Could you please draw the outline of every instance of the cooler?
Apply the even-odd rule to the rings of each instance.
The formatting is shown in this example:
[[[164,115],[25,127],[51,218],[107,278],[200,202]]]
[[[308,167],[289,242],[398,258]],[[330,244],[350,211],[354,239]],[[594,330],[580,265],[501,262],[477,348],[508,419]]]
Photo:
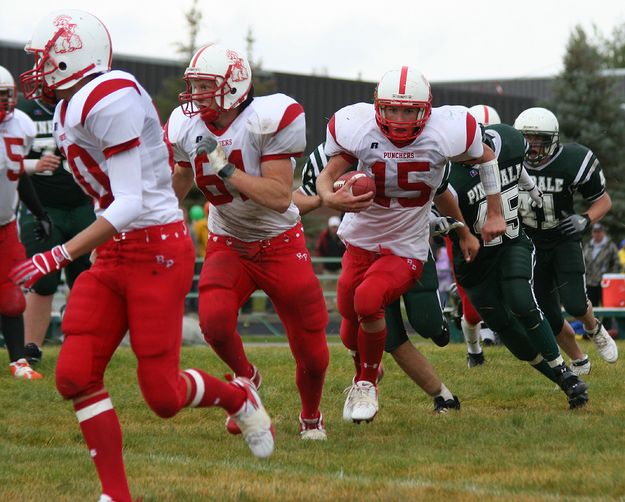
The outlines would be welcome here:
[[[625,307],[625,274],[604,274],[601,281],[603,305],[605,307]]]

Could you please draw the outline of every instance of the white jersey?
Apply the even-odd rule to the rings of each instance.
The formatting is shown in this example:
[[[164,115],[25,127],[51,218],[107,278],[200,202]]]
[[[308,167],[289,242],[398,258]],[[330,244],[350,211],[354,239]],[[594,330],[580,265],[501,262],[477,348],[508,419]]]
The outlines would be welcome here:
[[[15,109],[11,117],[0,123],[0,226],[4,226],[14,220],[18,201],[17,185],[20,176],[24,173],[23,160],[29,153],[36,135],[36,127],[32,120],[22,111]]]
[[[459,106],[445,106],[433,109],[430,117],[420,135],[410,144],[400,147],[393,144],[382,132],[376,122],[373,104],[359,103],[341,109],[333,116],[328,125],[325,148],[326,156],[345,155],[361,170],[375,178],[376,196],[373,203],[367,210],[357,213],[347,213],[338,230],[339,237],[349,244],[374,252],[389,252],[398,256],[427,260],[429,245],[429,215],[433,198],[444,176],[447,159],[463,157],[479,158],[483,153],[481,132],[475,120],[468,112],[467,108]]]
[[[53,122],[53,133],[59,147],[66,159],[76,181],[95,202],[94,207],[97,216],[102,216],[106,209],[115,199],[115,190],[111,188],[108,163],[112,155],[134,148],[139,149],[140,165],[128,167],[141,170],[141,186],[142,210],[139,216],[123,228],[116,228],[120,232],[180,221],[183,217],[171,185],[172,161],[168,146],[164,139],[162,128],[158,114],[149,95],[130,73],[115,70],[96,77],[76,93],[69,101],[61,101],[56,107]]]
[[[193,169],[197,187],[202,191],[210,203],[208,222],[210,232],[220,235],[228,235],[247,242],[271,238],[293,227],[299,219],[298,209],[292,201],[286,212],[281,213],[254,202],[227,181],[210,172],[207,155],[196,156],[196,144],[206,136],[212,136],[220,143],[229,161],[239,169],[253,176],[261,176],[261,162],[274,159],[291,159],[292,169],[296,167],[293,157],[301,156],[305,148],[305,117],[303,108],[294,99],[282,94],[273,95],[254,98],[225,130],[217,130],[207,127],[199,115],[189,118],[184,115],[180,108],[174,110],[166,126],[166,135],[174,150],[174,159],[180,166]]]

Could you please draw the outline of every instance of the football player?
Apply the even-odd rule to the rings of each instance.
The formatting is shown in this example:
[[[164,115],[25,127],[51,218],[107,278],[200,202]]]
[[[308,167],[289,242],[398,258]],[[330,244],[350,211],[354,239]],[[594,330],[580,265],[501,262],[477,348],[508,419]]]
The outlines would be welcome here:
[[[37,99],[45,87],[59,98],[53,121],[54,137],[77,182],[93,199],[97,220],[70,240],[15,266],[11,274],[15,282],[29,288],[40,278],[64,267],[83,254],[98,249],[93,267],[78,276],[68,302],[62,326],[65,337],[56,365],[56,386],[63,398],[71,400],[83,435],[102,484],[101,501],[131,501],[124,467],[120,423],[102,378],[109,361],[127,331],[137,360],[137,375],[144,399],[156,414],[164,418],[172,417],[184,407],[222,406],[238,423],[253,454],[261,458],[270,455],[274,447],[271,423],[250,380],[239,377],[228,384],[198,369],[179,370],[179,360],[184,300],[192,282],[195,251],[172,187],[169,149],[152,98],[130,73],[111,70],[112,47],[109,34],[103,23],[93,15],[79,10],[58,10],[45,15],[36,26],[25,51],[35,56],[35,68],[20,75],[25,98]]]
[[[36,131],[35,126],[31,119],[20,111],[15,109],[17,93],[14,79],[7,69],[0,65],[0,323],[10,361],[10,371],[13,377],[23,379],[39,379],[43,376],[32,369],[25,358],[23,313],[26,305],[22,290],[10,280],[9,273],[13,266],[25,259],[24,249],[18,237],[15,214],[19,196],[33,215],[37,240],[44,241],[50,237],[51,226],[49,218],[42,207],[27,176],[24,176],[24,158],[31,148]]]
[[[48,95],[36,100],[18,100],[17,107],[31,118],[37,127],[37,133],[31,150],[24,162],[25,171],[28,173],[36,192],[53,224],[52,237],[45,242],[38,241],[35,232],[38,223],[31,212],[21,207],[19,218],[20,236],[28,257],[48,250],[70,239],[95,220],[95,216],[91,199],[74,180],[66,164],[61,164],[61,152],[57,149],[52,133],[53,116],[55,104],[54,96]],[[26,294],[26,309],[24,313],[24,323],[25,351],[27,359],[32,363],[39,362],[43,354],[41,350],[50,321],[53,298],[61,281],[61,270],[41,278]],[[64,269],[67,286],[71,288],[78,274],[90,267],[89,257],[87,254],[77,258]]]
[[[460,409],[459,399],[452,394],[439,377],[432,365],[408,339],[401,312],[400,299],[385,308],[385,318],[388,333],[384,351],[389,352],[402,370],[434,400],[435,413],[445,413],[450,409]],[[449,341],[449,329],[443,314],[438,293],[438,280],[434,258],[430,249],[421,278],[410,290],[403,294],[409,322],[415,331],[425,338],[431,338],[438,346],[445,346]],[[293,192],[293,199],[303,215],[321,206],[321,200],[316,191],[316,180],[320,172],[326,167],[328,160],[324,150],[324,144],[320,144],[309,156],[302,170],[302,185]],[[431,234],[445,235],[451,226],[445,217],[433,215],[431,219]],[[358,351],[350,351],[358,374],[360,371],[360,359]],[[348,421],[352,421],[347,407],[343,417]]]
[[[295,158],[305,150],[305,115],[300,104],[283,93],[254,98],[251,68],[246,58],[237,51],[218,45],[200,47],[183,75],[188,89],[180,95],[181,106],[172,112],[165,129],[177,162],[172,184],[179,199],[184,199],[194,182],[210,202],[208,224],[210,233],[204,262],[199,281],[199,321],[205,339],[236,375],[251,378],[257,388],[261,382],[260,374],[245,354],[241,338],[236,329],[239,309],[257,288],[266,292],[283,323],[296,365],[295,379],[302,407],[299,419],[301,438],[305,440],[325,440],[326,436],[323,418],[319,408],[329,356],[325,335],[328,316],[321,286],[313,270],[298,210],[291,198]],[[228,421],[228,430],[234,433],[239,431]]]
[[[589,366],[588,360],[578,347],[569,324],[563,321],[562,306],[572,316],[582,321],[586,333],[593,341],[600,356],[610,364],[618,360],[618,347],[599,320],[595,318],[592,305],[587,297],[585,287],[585,270],[581,242],[582,234],[594,223],[600,221],[611,208],[611,199],[606,189],[604,176],[598,159],[590,149],[577,143],[561,144],[559,138],[559,125],[556,116],[546,108],[530,108],[521,113],[513,124],[524,136],[530,145],[523,165],[545,195],[543,207],[534,207],[528,203],[527,195],[521,194],[519,210],[524,228],[536,247],[536,257],[534,289],[538,303],[563,347],[570,347],[567,351],[570,355],[577,350],[579,356],[572,364],[579,367]],[[574,192],[579,192],[590,205],[584,213],[576,214],[574,206]]]
[[[478,159],[489,200],[488,219],[482,230],[486,242],[505,232],[499,197],[499,173],[493,152],[483,147],[480,128],[466,108],[449,106],[432,109],[430,85],[415,68],[404,66],[385,73],[377,85],[373,104],[361,103],[345,107],[334,114],[328,124],[325,151],[330,160],[317,179],[317,191],[324,205],[347,213],[339,228],[339,236],[348,244],[343,260],[343,270],[337,286],[337,305],[342,317],[341,337],[346,347],[360,354],[360,371],[348,395],[345,406],[354,422],[372,421],[378,410],[377,372],[387,337],[384,309],[412,287],[421,276],[429,248],[429,216],[433,198],[443,215],[463,220],[457,205],[449,191],[436,195],[448,159]],[[356,162],[359,169],[375,178],[377,192],[355,196],[350,193],[348,183],[337,192],[333,191],[333,182]],[[479,249],[479,242],[465,227],[458,230],[464,259],[473,260]]]
[[[465,290],[475,308],[491,329],[501,335],[504,342],[515,356],[528,362],[558,384],[566,394],[571,408],[581,407],[588,401],[586,384],[566,366],[560,354],[553,332],[534,299],[531,283],[533,276],[533,245],[522,229],[518,215],[518,192],[519,180],[524,176],[526,184],[529,176],[523,169],[525,143],[522,135],[511,126],[500,124],[486,127],[485,139],[497,155],[500,172],[502,205],[507,225],[504,234],[490,241],[482,241],[482,246],[476,258],[469,263],[462,259],[460,241],[452,234],[455,276],[458,282]],[[475,170],[462,163],[454,163],[452,167],[449,182],[450,189],[457,199],[469,229],[478,237],[487,212],[484,189]]]

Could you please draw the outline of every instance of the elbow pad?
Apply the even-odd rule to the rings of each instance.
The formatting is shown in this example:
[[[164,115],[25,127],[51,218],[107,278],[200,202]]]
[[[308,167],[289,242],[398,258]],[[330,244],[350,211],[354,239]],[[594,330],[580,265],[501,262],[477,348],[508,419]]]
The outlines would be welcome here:
[[[501,189],[501,184],[498,163],[496,159],[492,159],[479,165],[479,176],[486,194],[489,195],[500,193]]]

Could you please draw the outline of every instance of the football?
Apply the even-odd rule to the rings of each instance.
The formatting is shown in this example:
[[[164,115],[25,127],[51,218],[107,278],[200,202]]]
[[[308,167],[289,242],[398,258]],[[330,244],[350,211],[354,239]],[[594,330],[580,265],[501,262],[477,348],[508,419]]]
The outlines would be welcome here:
[[[333,187],[335,192],[343,187],[346,181],[354,177],[356,180],[351,187],[351,193],[355,196],[362,195],[372,191],[375,196],[376,190],[375,181],[371,176],[361,171],[352,171],[342,175],[334,182]]]

